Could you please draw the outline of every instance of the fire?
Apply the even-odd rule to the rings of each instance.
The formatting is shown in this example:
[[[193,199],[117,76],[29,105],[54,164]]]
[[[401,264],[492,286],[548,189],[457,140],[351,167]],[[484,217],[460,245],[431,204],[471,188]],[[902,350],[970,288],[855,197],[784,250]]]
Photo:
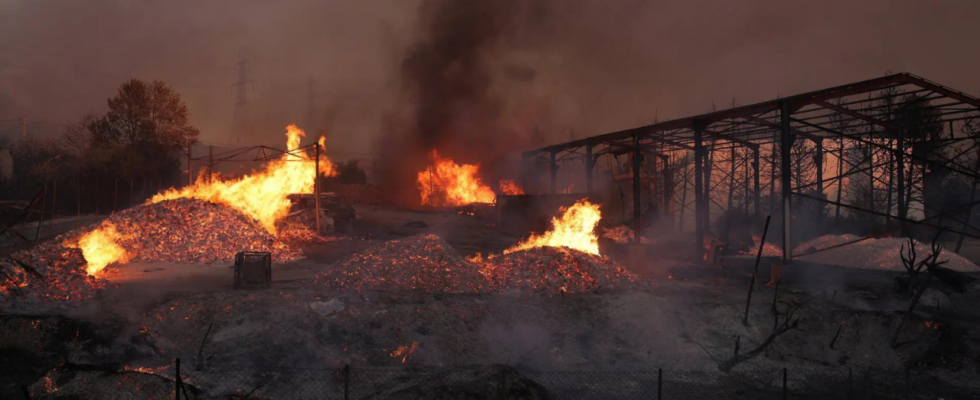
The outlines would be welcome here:
[[[126,262],[132,257],[127,251],[117,244],[122,235],[112,223],[103,223],[99,228],[84,235],[79,239],[78,244],[87,263],[86,270],[87,273],[94,276],[100,272],[109,264],[115,262]]]
[[[148,204],[179,198],[192,198],[228,206],[258,221],[264,229],[273,234],[277,233],[275,223],[287,214],[291,204],[287,196],[294,193],[313,193],[315,179],[311,171],[317,161],[311,155],[299,150],[301,139],[306,134],[294,124],[286,127],[287,151],[282,157],[267,164],[264,170],[237,179],[223,180],[217,175],[203,179],[199,178],[195,184],[181,189],[170,189],[151,198]],[[91,275],[97,274],[109,264],[115,262],[126,262],[132,258],[118,243],[124,236],[111,223],[103,223],[99,228],[81,237],[77,244],[88,264],[86,271]],[[336,174],[333,163],[321,153],[317,172],[325,177]],[[320,136],[318,143],[323,144],[326,138]]]
[[[311,155],[298,150],[301,138],[305,136],[305,132],[294,125],[288,125],[287,130],[287,151],[281,159],[270,162],[263,171],[232,180],[211,179],[207,180],[199,179],[194,185],[180,189],[172,189],[154,196],[148,202],[153,203],[176,198],[193,198],[229,206],[255,219],[270,233],[276,234],[275,222],[287,214],[290,206],[287,195],[297,193],[312,193],[314,188],[314,180],[311,174],[315,161]],[[318,173],[328,177],[335,174],[334,164],[321,153]],[[323,145],[325,138],[321,137],[317,142]]]
[[[521,195],[525,194],[524,190],[519,186],[512,180],[506,179],[501,179],[499,185],[502,193],[508,195]]]
[[[418,343],[414,340],[411,345],[407,346],[400,346],[395,350],[388,355],[393,358],[398,357],[402,357],[402,363],[406,363],[407,357],[416,351],[418,347]]]
[[[491,188],[485,185],[477,176],[479,169],[479,165],[464,164],[460,165],[449,159],[440,158],[436,151],[432,151],[433,165],[428,167],[423,171],[418,173],[417,181],[421,194],[421,204],[435,206],[457,206],[475,203],[491,203],[495,201],[496,195]]]
[[[529,238],[504,251],[504,254],[539,247],[565,247],[591,254],[599,255],[598,239],[594,231],[601,218],[601,212],[598,204],[593,204],[583,199],[570,207],[561,209],[562,215],[552,219],[552,229],[541,235],[532,234]]]

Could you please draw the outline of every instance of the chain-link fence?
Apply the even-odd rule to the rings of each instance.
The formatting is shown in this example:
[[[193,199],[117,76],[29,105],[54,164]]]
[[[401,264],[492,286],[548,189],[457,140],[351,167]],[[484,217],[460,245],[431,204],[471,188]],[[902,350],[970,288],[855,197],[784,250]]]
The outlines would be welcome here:
[[[717,400],[738,399],[916,399],[980,399],[980,392],[975,390],[975,382],[963,377],[943,376],[938,372],[922,373],[864,368],[746,369],[724,373],[713,371],[688,372],[664,369],[641,371],[529,371],[500,366],[438,367],[367,367],[345,366],[337,367],[248,369],[199,371],[192,368],[179,369],[179,362],[151,370],[101,371],[74,371],[50,374],[25,391],[28,398],[129,399],[133,398],[178,399],[308,399],[471,398],[504,399],[508,398],[580,400],[597,399],[666,399],[670,400],[705,399]]]

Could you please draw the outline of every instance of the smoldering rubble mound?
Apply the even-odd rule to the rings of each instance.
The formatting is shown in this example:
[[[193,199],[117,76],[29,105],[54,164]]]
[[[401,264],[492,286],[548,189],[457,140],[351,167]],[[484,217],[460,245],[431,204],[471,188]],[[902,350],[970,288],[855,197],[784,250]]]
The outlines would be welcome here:
[[[118,213],[107,219],[106,223],[112,223],[123,236],[119,244],[135,257],[130,261],[143,262],[159,261],[170,262],[231,262],[236,253],[242,251],[254,251],[271,252],[275,262],[284,262],[299,258],[301,254],[280,241],[273,235],[269,233],[255,220],[227,206],[195,199],[182,198],[137,206]]]
[[[485,271],[490,277],[496,287],[506,291],[512,291],[522,294],[540,294],[548,296],[589,292],[600,288],[609,289],[626,289],[636,287],[639,283],[638,278],[606,257],[597,256],[568,248],[550,247],[540,247],[511,253],[489,259]]]
[[[38,302],[79,300],[89,297],[104,285],[104,281],[89,276],[84,270],[86,263],[80,250],[65,247],[55,240],[41,244],[30,250],[22,251],[0,259],[0,297],[3,305],[8,306],[40,303]]]
[[[477,293],[488,292],[491,288],[489,280],[480,272],[480,266],[465,260],[442,239],[432,234],[423,234],[385,242],[368,248],[339,263],[333,268],[315,277],[315,282],[333,289],[359,290],[413,291],[452,293]]]

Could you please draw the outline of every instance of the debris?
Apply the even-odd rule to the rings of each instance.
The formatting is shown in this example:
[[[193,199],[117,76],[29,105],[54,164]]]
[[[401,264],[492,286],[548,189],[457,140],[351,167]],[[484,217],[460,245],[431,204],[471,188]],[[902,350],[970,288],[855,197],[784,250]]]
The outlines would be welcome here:
[[[465,293],[477,293],[490,291],[489,281],[480,273],[479,266],[465,260],[437,235],[425,234],[385,242],[371,247],[352,256],[327,272],[315,276],[315,282],[332,288],[351,290],[363,290],[367,289],[397,291],[420,290],[426,292]]]
[[[616,264],[606,257],[598,256],[567,248],[553,247],[538,247],[490,258],[486,261],[484,271],[498,289],[515,291],[521,294],[543,294],[549,296],[562,294],[581,293],[591,291],[601,286],[605,288],[629,288],[636,285],[637,277]]]
[[[336,313],[344,310],[345,306],[342,302],[336,299],[331,300],[326,302],[314,302],[308,303],[309,307],[315,312],[321,316],[324,316]]]

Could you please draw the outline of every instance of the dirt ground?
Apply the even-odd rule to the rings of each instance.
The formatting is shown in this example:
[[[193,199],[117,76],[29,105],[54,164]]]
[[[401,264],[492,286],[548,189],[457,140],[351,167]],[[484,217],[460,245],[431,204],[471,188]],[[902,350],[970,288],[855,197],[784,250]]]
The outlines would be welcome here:
[[[533,375],[549,371],[647,371],[665,368],[678,385],[731,385],[733,381],[771,388],[779,383],[770,373],[786,368],[797,373],[794,385],[830,387],[828,371],[913,368],[958,398],[972,398],[980,362],[980,310],[975,306],[980,294],[975,286],[963,294],[939,287],[923,303],[904,334],[912,343],[895,350],[888,343],[909,301],[894,294],[894,272],[844,268],[798,261],[783,269],[779,291],[766,283],[774,259],[763,259],[746,326],[741,323],[755,257],[728,257],[723,266],[699,266],[649,255],[642,262],[620,261],[653,284],[640,290],[606,291],[554,297],[527,297],[499,294],[448,295],[436,293],[346,292],[323,289],[311,278],[357,252],[388,239],[435,232],[463,255],[500,252],[520,239],[496,233],[493,221],[451,212],[424,212],[360,205],[354,230],[323,243],[304,246],[305,259],[273,266],[273,286],[256,290],[234,290],[231,263],[199,264],[147,263],[120,265],[111,276],[111,283],[98,297],[84,303],[52,304],[28,310],[5,310],[0,328],[5,367],[0,371],[8,394],[21,385],[43,395],[46,382],[57,382],[63,395],[84,389],[81,378],[111,384],[127,366],[159,367],[152,379],[173,379],[172,359],[179,357],[193,367],[194,386],[205,397],[221,397],[242,389],[222,386],[207,373],[280,369],[287,367],[331,367],[346,364],[367,367],[440,367],[504,364]],[[738,342],[744,354],[762,343],[772,328],[774,300],[781,317],[797,303],[800,327],[779,337],[754,358],[723,374],[718,362],[730,358]],[[304,398],[268,388],[254,398]],[[392,356],[396,348],[417,346],[408,356]],[[157,383],[141,382],[144,392]],[[85,375],[94,369],[103,375]]]

